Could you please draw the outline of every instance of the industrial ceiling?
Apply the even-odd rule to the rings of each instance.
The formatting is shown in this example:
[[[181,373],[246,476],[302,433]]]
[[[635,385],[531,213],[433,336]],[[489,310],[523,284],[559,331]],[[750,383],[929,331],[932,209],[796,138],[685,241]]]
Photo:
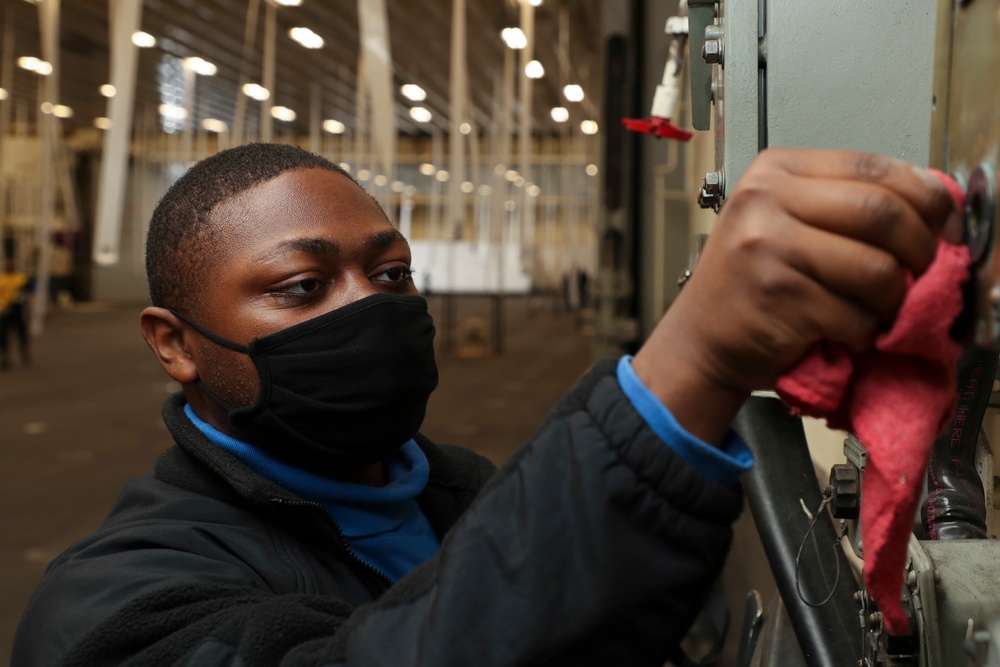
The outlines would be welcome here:
[[[257,0],[143,0],[142,29],[157,39],[155,47],[140,49],[135,109],[137,119],[154,117],[163,99],[164,74],[185,57],[198,56],[217,66],[216,75],[198,77],[194,120],[213,118],[232,125],[242,69],[250,81],[261,81],[263,21],[258,19],[252,47],[244,61],[247,18]],[[308,134],[310,95],[319,86],[322,116],[343,122],[349,134],[356,125],[356,104],[359,22],[357,3],[347,0],[303,0],[301,5],[277,8],[276,86],[270,101],[298,112],[292,123],[276,123],[276,132]],[[415,136],[448,129],[450,44],[452,3],[448,0],[387,0],[399,132]],[[559,126],[549,115],[553,106],[569,107],[571,124],[595,117],[600,26],[598,0],[545,0],[535,10],[535,56],[545,68],[545,76],[534,82],[533,127],[537,133],[558,132]],[[73,115],[61,121],[65,131],[93,127],[94,119],[108,115],[108,101],[98,90],[109,81],[109,2],[105,0],[60,0],[59,102],[71,108]],[[467,64],[472,121],[481,129],[496,120],[505,47],[500,30],[518,24],[517,0],[467,0]],[[41,57],[38,5],[28,0],[2,0],[3,84],[10,90],[4,104],[12,104],[15,126],[32,128],[39,109],[39,75],[12,64],[21,56]],[[408,113],[413,104],[400,93],[400,86],[410,83],[424,88],[428,97],[421,104],[433,114],[429,123],[415,122]],[[325,40],[322,49],[304,49],[288,35],[292,27],[308,27]],[[562,96],[563,85],[581,84],[587,96],[582,103],[570,104]]]

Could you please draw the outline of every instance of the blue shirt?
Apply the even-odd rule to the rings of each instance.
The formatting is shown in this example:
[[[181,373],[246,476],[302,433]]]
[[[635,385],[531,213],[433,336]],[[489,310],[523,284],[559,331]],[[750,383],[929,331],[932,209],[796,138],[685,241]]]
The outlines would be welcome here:
[[[222,433],[196,415],[189,405],[185,405],[185,414],[210,441],[232,454],[257,473],[306,500],[318,503],[336,520],[345,536],[350,548],[357,556],[395,581],[432,556],[439,549],[439,539],[415,499],[426,486],[429,475],[429,465],[424,454],[413,440],[408,441],[384,463],[387,485],[379,487],[351,483],[318,475],[275,459],[259,448]]]

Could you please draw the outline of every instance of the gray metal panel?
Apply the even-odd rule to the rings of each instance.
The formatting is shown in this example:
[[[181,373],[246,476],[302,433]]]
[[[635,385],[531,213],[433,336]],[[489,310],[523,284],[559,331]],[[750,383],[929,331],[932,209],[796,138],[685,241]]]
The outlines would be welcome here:
[[[920,164],[928,163],[937,4],[932,0],[898,0],[891,2],[873,2],[869,0],[769,0],[767,7],[767,92],[769,145],[851,149],[889,154]]]
[[[758,152],[758,9],[756,0],[730,0],[722,4],[721,8],[725,48],[725,67],[716,67],[716,136],[717,156],[721,156],[725,174],[725,196],[729,193]]]

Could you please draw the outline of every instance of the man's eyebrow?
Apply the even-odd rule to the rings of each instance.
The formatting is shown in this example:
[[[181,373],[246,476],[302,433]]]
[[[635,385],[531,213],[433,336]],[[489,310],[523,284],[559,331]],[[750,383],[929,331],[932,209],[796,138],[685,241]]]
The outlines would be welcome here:
[[[341,250],[338,244],[330,240],[319,238],[296,238],[282,241],[258,256],[257,261],[268,261],[280,255],[290,252],[301,252],[319,255],[338,255]]]
[[[396,229],[389,230],[377,233],[369,237],[365,242],[366,247],[373,250],[379,250],[384,249],[399,241],[407,243],[405,237]]]

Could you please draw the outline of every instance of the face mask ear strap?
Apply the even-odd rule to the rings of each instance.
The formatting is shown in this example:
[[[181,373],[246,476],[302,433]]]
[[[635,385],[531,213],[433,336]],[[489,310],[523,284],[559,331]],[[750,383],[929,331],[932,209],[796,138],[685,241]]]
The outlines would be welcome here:
[[[221,337],[204,328],[180,313],[168,307],[168,311],[197,331],[201,335],[212,342],[228,349],[243,353],[248,353],[247,347]]]

